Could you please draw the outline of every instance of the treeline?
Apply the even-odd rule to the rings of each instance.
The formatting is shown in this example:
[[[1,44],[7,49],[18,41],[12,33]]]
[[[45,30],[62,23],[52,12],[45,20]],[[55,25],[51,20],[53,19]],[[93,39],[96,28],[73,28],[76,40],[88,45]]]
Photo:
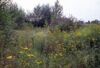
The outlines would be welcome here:
[[[4,14],[9,14],[5,17],[9,17],[10,16],[12,22],[13,20],[13,28],[16,29],[20,29],[25,28],[25,27],[30,25],[34,27],[43,27],[48,26],[53,28],[57,27],[58,28],[62,31],[65,30],[63,31],[68,31],[76,29],[85,24],[89,24],[93,23],[91,24],[96,23],[97,25],[100,21],[98,20],[90,21],[86,22],[79,20],[78,20],[74,17],[73,16],[69,17],[65,17],[63,14],[63,7],[60,5],[58,0],[55,2],[54,6],[49,6],[49,4],[45,5],[39,5],[34,8],[33,7],[33,12],[29,13],[26,14],[23,9],[19,8],[17,5],[17,4],[10,3],[12,2],[10,0],[9,3],[10,4],[6,4],[8,1],[9,0],[2,0],[0,1],[1,3],[1,7],[0,7],[2,11],[1,12],[0,14],[2,15],[0,18],[0,27],[1,25],[0,29],[3,29],[3,25],[4,25],[3,21],[2,16],[4,16]],[[2,10],[3,8],[4,10]],[[5,10],[5,13],[4,11]],[[3,12],[3,15],[2,13]]]

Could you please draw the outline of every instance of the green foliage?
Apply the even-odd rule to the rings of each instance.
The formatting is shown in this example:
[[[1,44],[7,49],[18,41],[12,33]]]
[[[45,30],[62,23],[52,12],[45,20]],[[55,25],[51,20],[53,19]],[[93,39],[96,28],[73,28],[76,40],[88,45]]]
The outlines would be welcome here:
[[[1,31],[0,38],[0,44],[1,42],[0,47],[0,52],[1,56],[0,57],[0,61],[3,61],[1,62],[0,63],[0,67],[3,68],[7,67],[9,64],[9,67],[12,67],[13,65],[13,61],[6,60],[8,59],[6,58],[10,58],[13,56],[7,57],[7,56],[11,54],[15,55],[14,54],[13,50],[14,52],[14,49],[13,34],[12,36],[13,32],[13,19],[12,21],[11,16],[8,12],[6,7],[9,6],[7,4],[9,3],[5,1],[7,0],[4,1],[2,2],[6,4],[3,4],[3,7],[5,8],[0,8],[1,9],[0,12],[0,26],[1,24],[0,33]],[[0,2],[1,2],[1,1],[0,0]]]
[[[62,7],[59,3],[59,0],[57,0],[55,3],[55,4],[52,9],[53,9],[52,16],[56,19],[60,18],[62,16],[62,12],[63,8]]]
[[[6,2],[4,2],[4,5],[2,5],[1,1],[2,0],[0,0],[0,27],[0,55],[1,53],[0,60],[0,68],[40,68],[100,68],[100,28],[100,24],[94,24],[95,22],[99,22],[97,21],[93,21],[93,24],[85,24],[84,26],[80,27],[83,24],[79,23],[82,21],[75,21],[75,20],[71,18],[71,19],[61,18],[64,22],[64,23],[60,23],[57,25],[53,27],[54,26],[47,26],[43,28],[32,27],[31,24],[24,24],[23,30],[14,30],[14,22],[23,22],[22,19],[24,16],[24,14],[22,10],[19,10],[17,6],[11,5],[10,4],[10,8],[6,8]],[[55,11],[57,14],[54,16],[61,16],[59,13],[61,13],[61,5],[60,7],[58,0],[55,4]],[[45,13],[50,10],[50,7],[48,6],[43,6],[41,12],[43,12],[42,14],[48,18],[48,13]],[[40,8],[39,6],[38,6],[35,11],[36,14],[41,13],[36,11],[40,10]],[[66,25],[65,23],[66,21],[67,23]],[[5,8],[1,8],[3,7]],[[12,10],[9,10],[10,9]],[[10,11],[7,11],[8,10]],[[31,27],[28,27],[29,26]]]
[[[14,28],[19,29],[21,29],[24,25],[25,21],[24,23],[25,18],[24,20],[25,16],[25,13],[22,9],[18,8],[19,7],[15,4],[10,4],[8,8],[8,12],[11,16],[11,17],[15,24]]]
[[[16,40],[16,50],[14,50],[16,54],[19,57],[14,57],[8,56],[8,59],[11,60],[16,59],[13,61],[17,64],[18,68],[34,68],[32,67],[41,68],[56,68],[54,67],[63,68],[99,68],[100,66],[100,58],[99,60],[100,54],[100,42],[100,36],[99,38],[100,32],[100,25],[95,25],[95,24],[93,25],[87,25],[73,32],[70,32],[68,33],[64,31],[61,32],[59,29],[54,30],[53,32],[48,29],[50,28],[34,28],[34,30],[29,30],[31,29],[25,30],[19,30],[15,31],[15,35],[14,39]]]

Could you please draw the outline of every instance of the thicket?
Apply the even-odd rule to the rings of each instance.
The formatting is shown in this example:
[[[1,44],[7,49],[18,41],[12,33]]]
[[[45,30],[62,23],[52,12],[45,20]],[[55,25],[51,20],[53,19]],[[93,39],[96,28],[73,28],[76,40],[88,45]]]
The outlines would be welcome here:
[[[26,15],[23,10],[18,8],[17,5],[12,4],[10,0],[0,0],[0,68],[44,68],[100,68],[100,21],[97,20],[85,22],[84,21],[80,21],[73,17],[68,18],[63,16],[62,13],[62,8],[60,5],[58,0],[52,8],[48,5],[38,6],[34,8],[34,12],[32,14]],[[35,27],[34,25],[35,23]]]
[[[81,29],[76,30],[73,32],[68,32],[70,33],[63,31],[62,33],[60,30],[56,30],[53,32],[50,31],[49,28],[36,28],[33,30],[21,30],[15,31],[14,37],[16,46],[7,46],[10,48],[14,47],[14,54],[13,54],[8,53],[8,55],[6,55],[7,64],[9,60],[10,63],[6,66],[9,68],[33,68],[33,67],[40,68],[74,68],[99,68],[100,66],[100,45],[99,47],[100,43],[100,25],[98,25],[92,24],[94,25],[89,25],[79,28]],[[10,62],[12,62],[13,60],[13,63]],[[12,67],[11,66],[12,64]]]

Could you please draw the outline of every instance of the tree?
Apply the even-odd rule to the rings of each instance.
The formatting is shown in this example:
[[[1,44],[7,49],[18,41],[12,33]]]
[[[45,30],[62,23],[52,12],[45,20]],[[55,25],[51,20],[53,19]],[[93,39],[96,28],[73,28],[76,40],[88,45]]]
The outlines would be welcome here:
[[[52,13],[53,17],[57,18],[56,19],[61,17],[62,15],[62,11],[63,9],[61,5],[60,5],[58,0],[55,2],[55,4],[52,9],[53,12]]]
[[[40,5],[39,5],[35,7],[33,13],[34,17],[39,18],[43,17],[42,16],[42,11],[41,13],[42,9]]]
[[[10,14],[9,14],[7,7],[10,7],[8,5],[11,1],[9,0],[8,2],[7,0],[0,0],[0,5],[2,5],[2,7],[0,7],[0,24],[2,26],[2,30],[0,30],[0,54],[1,54],[0,59],[1,62],[0,62],[0,66],[1,68],[5,68],[7,66],[9,67],[9,65],[13,66],[13,62],[11,62],[7,60],[7,57],[8,55],[7,54],[9,54],[9,53],[11,54],[12,52],[15,52],[12,49],[14,49],[13,42],[12,42],[12,34],[13,34],[13,21]],[[3,23],[1,24],[1,22]],[[4,1],[2,2],[2,1]],[[2,24],[4,24],[2,25]],[[7,1],[7,2],[6,1]],[[3,4],[3,5],[2,4]],[[2,8],[3,7],[3,8]]]
[[[59,21],[62,16],[62,12],[63,8],[60,4],[58,0],[54,3],[56,4],[52,7],[51,20],[51,25],[54,26],[60,23],[59,22]]]
[[[40,27],[38,26],[42,27],[47,24],[47,25],[50,24],[51,20],[51,8],[48,4],[46,5],[39,6],[41,5],[39,5],[35,7],[33,12],[26,17],[28,21],[29,19],[30,23],[31,21],[34,26],[36,26]]]
[[[7,8],[7,4],[10,3],[10,0],[0,0],[0,29],[5,29],[3,28],[4,24],[3,22],[4,20],[4,16],[5,18],[4,13],[5,15],[4,9],[6,12]]]
[[[10,1],[11,0],[0,0],[0,10],[4,9],[6,6]]]
[[[50,9],[49,5],[43,5],[42,7],[42,11],[43,17],[48,24],[50,24],[51,20],[51,7]]]
[[[100,24],[100,21],[96,19],[96,20],[91,21],[91,24]]]
[[[21,8],[20,10],[16,4],[11,4],[8,6],[10,6],[8,10],[9,12],[9,13],[14,21],[16,25],[15,28],[19,28],[19,29],[23,27],[24,23],[25,18],[24,20],[25,17],[25,13]]]

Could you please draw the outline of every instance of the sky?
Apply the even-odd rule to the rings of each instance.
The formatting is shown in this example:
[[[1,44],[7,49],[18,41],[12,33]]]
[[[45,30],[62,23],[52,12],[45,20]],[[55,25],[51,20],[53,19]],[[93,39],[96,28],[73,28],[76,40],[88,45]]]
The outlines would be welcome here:
[[[85,21],[99,19],[100,21],[100,0],[59,0],[60,3],[63,7],[63,12],[64,16],[68,16],[67,17],[72,15],[73,16],[80,20],[84,20]],[[56,0],[13,0],[13,2],[18,4],[18,6],[22,8],[27,12],[31,12],[35,6],[39,5],[38,4],[42,5],[43,4],[50,4],[48,5],[53,6]]]

